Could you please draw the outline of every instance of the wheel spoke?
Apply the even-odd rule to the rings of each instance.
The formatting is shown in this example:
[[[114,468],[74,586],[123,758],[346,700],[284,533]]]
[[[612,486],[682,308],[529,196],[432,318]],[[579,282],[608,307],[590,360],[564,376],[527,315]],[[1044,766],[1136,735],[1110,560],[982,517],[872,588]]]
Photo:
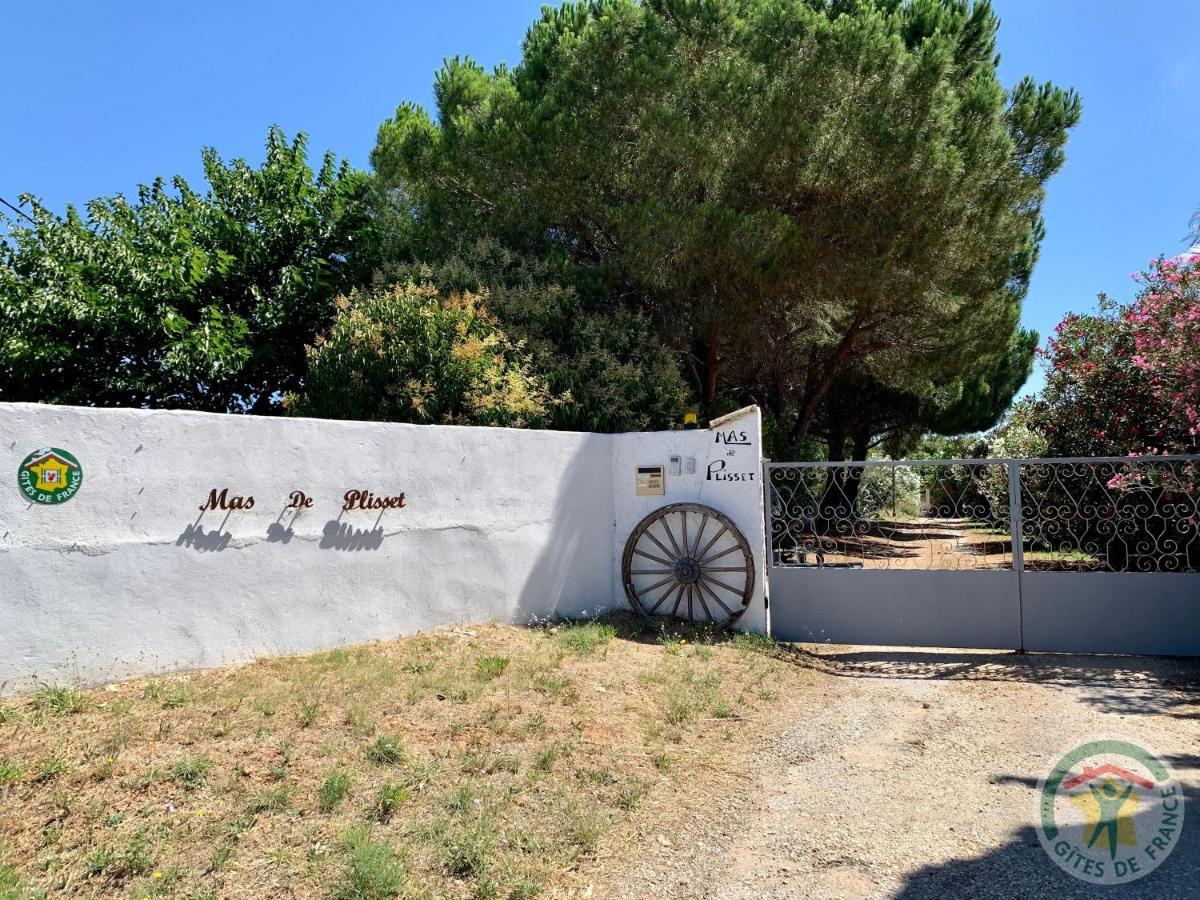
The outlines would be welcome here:
[[[673,561],[652,555],[636,548],[632,551],[636,554],[671,567],[675,566],[674,565]]]
[[[681,511],[682,523],[682,532],[681,545],[683,549],[681,553],[682,556],[686,556],[688,551],[689,545],[687,526],[687,511]]]
[[[696,594],[704,610],[706,618],[711,622],[716,622],[706,602],[702,591],[697,586]]]
[[[672,551],[647,529],[643,534],[650,539],[653,543],[659,547],[665,555],[672,556]]]
[[[721,581],[710,576],[704,576],[708,581],[729,591],[741,597],[744,595],[744,591],[733,587]]]
[[[682,584],[678,584],[668,588],[649,611],[652,615],[673,593],[682,591]],[[677,602],[676,607],[677,609],[678,604]]]
[[[702,565],[714,561],[737,551],[741,549],[740,545],[737,544],[709,558],[699,560]]]
[[[702,571],[707,572],[742,572],[747,571],[747,567],[743,566],[712,567],[707,566],[702,567]]]
[[[704,578],[701,578],[699,582],[698,582],[703,590],[708,592],[712,598],[726,613],[729,617],[733,615],[733,611],[721,601],[718,595],[709,588]]]
[[[697,558],[703,559],[708,550],[728,531],[728,526],[722,524],[722,527],[697,555]]]
[[[669,516],[663,516],[660,521],[670,541],[675,554],[678,559],[686,555],[680,550],[679,545],[669,525]]]
[[[671,617],[673,618],[677,616],[680,604],[683,598],[685,585],[680,584],[678,592],[678,595],[675,600],[674,606],[671,613]]]
[[[642,589],[642,593],[648,593],[667,583],[675,580],[673,574]]]
[[[697,531],[694,543],[691,549],[691,555],[694,559],[696,556],[696,550],[699,546],[703,533],[710,518],[709,514],[704,514],[698,530]]]
[[[665,574],[672,573],[674,569],[669,568],[665,569],[631,569],[629,573],[635,575],[652,574]]]

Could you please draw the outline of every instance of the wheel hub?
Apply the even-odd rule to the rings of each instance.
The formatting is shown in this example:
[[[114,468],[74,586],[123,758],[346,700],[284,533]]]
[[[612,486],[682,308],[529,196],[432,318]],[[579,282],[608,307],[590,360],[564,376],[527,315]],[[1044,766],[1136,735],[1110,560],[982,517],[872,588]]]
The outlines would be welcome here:
[[[684,558],[676,561],[674,568],[674,574],[677,581],[684,584],[694,584],[699,580],[701,572],[698,562],[690,558]]]

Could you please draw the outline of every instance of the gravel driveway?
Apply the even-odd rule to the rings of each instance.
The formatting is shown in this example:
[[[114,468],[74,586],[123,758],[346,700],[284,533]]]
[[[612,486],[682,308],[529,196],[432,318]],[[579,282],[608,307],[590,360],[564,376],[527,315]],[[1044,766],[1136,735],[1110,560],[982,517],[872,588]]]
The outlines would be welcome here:
[[[1200,661],[873,648],[809,646],[798,651],[797,662],[821,673],[811,709],[763,754],[739,792],[716,800],[711,816],[693,817],[683,830],[658,838],[613,894],[627,898],[968,897],[1200,896],[1200,719]],[[1163,753],[1191,802],[1179,844],[1160,869],[1130,885],[1097,890],[1062,872],[1043,852],[1034,829],[1037,781],[1066,749],[1098,736],[1122,736]]]

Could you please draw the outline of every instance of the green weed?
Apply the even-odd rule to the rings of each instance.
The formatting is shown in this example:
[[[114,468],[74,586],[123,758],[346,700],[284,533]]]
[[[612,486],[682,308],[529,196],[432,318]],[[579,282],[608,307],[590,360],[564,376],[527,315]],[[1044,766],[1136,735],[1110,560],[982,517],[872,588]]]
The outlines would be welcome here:
[[[43,783],[55,780],[61,776],[70,772],[72,767],[66,757],[60,754],[52,754],[39,762],[35,775],[35,780]]]
[[[207,782],[207,777],[212,767],[212,762],[208,758],[200,756],[190,756],[175,764],[169,771],[169,777],[189,790],[194,790],[204,786]]]
[[[39,713],[56,717],[63,717],[85,711],[91,706],[91,701],[78,689],[60,686],[41,685],[35,692],[30,702],[31,707]]]
[[[508,668],[510,661],[506,657],[490,656],[477,660],[476,667],[476,671],[479,678],[483,680],[492,680],[502,675]]]
[[[306,729],[312,726],[320,716],[321,706],[319,702],[312,700],[308,700],[302,705],[297,716],[297,723],[301,729]]]
[[[610,623],[594,622],[570,623],[562,626],[556,636],[559,645],[582,656],[590,654],[616,637],[616,629]]]
[[[0,757],[0,787],[19,782],[24,775],[24,769],[16,763],[10,761],[3,757]]]
[[[160,704],[165,709],[174,709],[183,707],[189,703],[193,695],[191,684],[186,681],[175,681],[167,683],[152,681],[144,688],[144,693],[147,698]]]
[[[263,813],[272,813],[282,811],[288,808],[290,804],[292,789],[287,785],[282,785],[274,789],[258,795],[252,799],[246,808],[246,813],[251,816]]]
[[[365,753],[368,760],[377,765],[401,765],[408,761],[408,755],[407,751],[401,742],[395,738],[386,735],[382,735],[367,747]]]
[[[404,867],[391,846],[371,840],[371,831],[369,827],[360,827],[349,830],[344,836],[343,845],[347,855],[344,873],[341,880],[333,889],[332,896],[335,900],[384,900],[398,896],[405,886],[405,876]]]
[[[388,822],[397,809],[412,798],[411,792],[404,786],[387,782],[382,785],[371,808],[371,816],[379,822],[384,823]]]
[[[104,845],[88,856],[87,870],[89,875],[102,875],[114,881],[122,881],[143,875],[152,870],[156,860],[157,855],[151,841],[148,829],[142,828],[133,834],[125,844],[116,846]]]
[[[325,777],[318,794],[318,802],[321,809],[327,812],[334,810],[345,798],[348,794],[352,784],[352,777],[342,769],[334,769]]]

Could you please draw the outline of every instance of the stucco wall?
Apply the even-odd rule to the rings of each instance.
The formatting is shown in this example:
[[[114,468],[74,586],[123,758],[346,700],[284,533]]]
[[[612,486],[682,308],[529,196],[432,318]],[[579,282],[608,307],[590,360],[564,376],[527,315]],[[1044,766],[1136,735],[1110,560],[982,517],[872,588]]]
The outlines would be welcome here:
[[[195,668],[395,636],[447,624],[492,620],[526,622],[539,617],[578,616],[625,604],[617,563],[625,537],[641,515],[655,506],[685,498],[709,503],[731,516],[749,537],[761,567],[762,517],[758,483],[708,480],[708,464],[720,450],[709,430],[617,436],[499,429],[425,426],[0,404],[0,502],[0,691],[20,690],[34,680],[91,682],[174,669]],[[85,478],[77,496],[60,505],[31,504],[17,489],[17,470],[26,455],[44,446],[66,449],[82,463]],[[696,476],[668,480],[666,497],[633,497],[632,465],[666,462],[670,452],[696,456]],[[406,498],[402,508],[342,511],[349,490]],[[739,468],[758,472],[758,415],[755,409],[741,416],[755,443],[734,448]],[[213,489],[255,500],[252,508],[200,511]],[[761,582],[755,602],[742,627],[761,627]],[[313,500],[307,509],[286,508],[295,490]]]
[[[627,536],[644,516],[666,504],[690,502],[708,505],[727,515],[748,539],[754,556],[755,586],[750,605],[737,623],[738,629],[764,632],[768,629],[765,604],[765,539],[761,484],[761,415],[758,407],[748,407],[711,423],[708,429],[649,433],[633,433],[614,436],[612,479],[617,538],[614,542],[612,570],[617,576],[615,595],[624,603],[624,591],[619,579],[621,558]],[[680,455],[685,468],[688,457],[695,459],[695,474],[666,475],[663,496],[637,496],[635,492],[635,469],[642,465],[668,465],[671,455]]]

